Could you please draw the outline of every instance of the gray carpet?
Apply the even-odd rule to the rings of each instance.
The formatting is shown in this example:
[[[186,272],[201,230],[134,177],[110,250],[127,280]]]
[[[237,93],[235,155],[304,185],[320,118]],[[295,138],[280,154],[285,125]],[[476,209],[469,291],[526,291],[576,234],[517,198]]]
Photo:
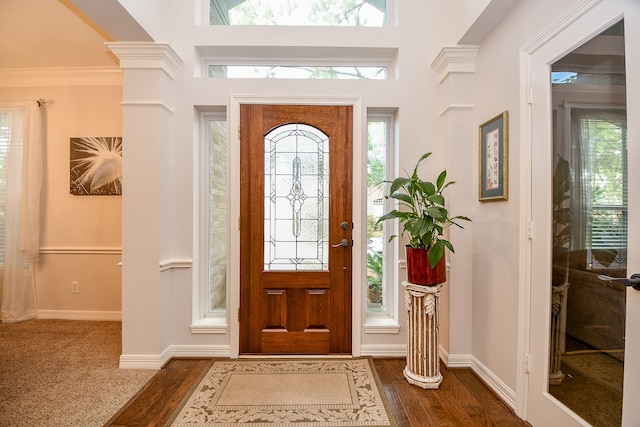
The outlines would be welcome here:
[[[121,352],[121,322],[74,321],[64,320],[32,320],[13,324],[0,324],[0,426],[24,427],[71,426],[101,426],[125,404],[158,371],[152,370],[119,369],[118,365]]]

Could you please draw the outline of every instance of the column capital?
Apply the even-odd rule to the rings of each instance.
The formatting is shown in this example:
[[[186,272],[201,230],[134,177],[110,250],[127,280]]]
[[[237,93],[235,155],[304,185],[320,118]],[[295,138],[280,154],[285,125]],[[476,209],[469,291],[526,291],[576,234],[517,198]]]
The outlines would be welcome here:
[[[175,76],[175,71],[184,63],[173,49],[167,44],[151,42],[115,42],[104,44],[117,56],[120,61],[120,68],[125,69],[162,69],[172,80]]]
[[[475,61],[479,47],[475,45],[456,45],[454,46],[444,46],[431,65],[433,69],[437,72],[440,83],[451,73],[475,73]]]

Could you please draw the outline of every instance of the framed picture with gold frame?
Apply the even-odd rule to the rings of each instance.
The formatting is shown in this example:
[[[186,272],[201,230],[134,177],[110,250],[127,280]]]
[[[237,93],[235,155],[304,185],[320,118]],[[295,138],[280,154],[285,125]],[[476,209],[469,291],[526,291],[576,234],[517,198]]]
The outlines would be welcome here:
[[[479,126],[479,201],[491,201],[508,200],[508,110],[491,119]]]

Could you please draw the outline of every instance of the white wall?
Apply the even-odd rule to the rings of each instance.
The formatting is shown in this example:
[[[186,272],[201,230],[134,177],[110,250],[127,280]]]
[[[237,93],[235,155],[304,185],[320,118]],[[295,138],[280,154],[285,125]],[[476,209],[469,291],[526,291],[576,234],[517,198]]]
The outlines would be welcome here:
[[[124,325],[123,360],[158,363],[171,351],[208,355],[228,355],[232,344],[229,330],[219,334],[191,334],[194,269],[178,268],[159,273],[157,264],[165,260],[195,260],[197,268],[197,208],[194,197],[194,145],[199,144],[198,111],[216,108],[229,108],[232,95],[260,97],[349,96],[362,98],[363,111],[373,106],[398,110],[398,171],[410,170],[421,153],[434,150],[428,167],[435,171],[446,167],[454,172],[456,213],[470,216],[474,220],[451,263],[452,275],[462,271],[471,278],[463,283],[449,282],[445,300],[442,344],[450,356],[464,356],[514,404],[518,378],[518,341],[521,331],[519,306],[524,257],[520,250],[527,222],[522,220],[525,204],[521,194],[528,157],[520,148],[521,97],[519,51],[577,1],[573,0],[531,0],[483,2],[487,7],[478,9],[463,0],[455,3],[472,11],[459,22],[452,6],[443,2],[401,1],[398,5],[398,28],[360,29],[241,28],[193,26],[198,2],[173,1],[170,46],[181,59],[173,77],[150,82],[149,77],[158,78],[157,70],[141,71],[125,67],[125,102],[133,102],[129,113],[125,108],[125,134],[130,131],[136,148],[125,171],[136,188],[123,199],[133,207],[124,213],[125,240],[130,242],[131,253],[125,252],[124,303],[129,309]],[[298,81],[224,80],[197,78],[200,66],[195,46],[259,49],[263,47],[285,47],[292,43],[305,47],[344,47],[346,39],[350,47],[385,47],[397,50],[398,79],[380,82],[360,81]],[[477,126],[507,109],[509,113],[509,201],[480,203],[478,202]],[[461,123],[446,122],[451,116],[442,114],[440,100],[460,90],[439,83],[431,64],[445,43],[468,34],[478,46],[474,77],[466,89],[473,94],[470,109]],[[399,334],[368,334],[360,330],[362,348],[402,348],[405,342],[404,315],[400,316]],[[154,114],[142,111],[143,102],[160,107]],[[468,296],[468,305],[458,305],[459,290]],[[401,287],[398,289],[399,309],[403,314]],[[230,287],[237,290],[238,278],[232,276]],[[464,22],[474,30],[469,34],[460,22]],[[403,281],[404,270],[399,270],[397,282]]]
[[[520,151],[521,127],[520,104],[521,100],[519,50],[540,33],[571,6],[575,0],[528,0],[520,2],[488,36],[480,45],[477,59],[474,85],[476,104],[474,120],[477,126],[507,109],[509,115],[509,200],[505,202],[474,203],[472,216],[475,222],[473,244],[473,354],[476,359],[512,390],[516,390],[518,359],[519,313],[518,309],[520,276],[525,266],[521,264],[520,244],[526,224],[520,223],[520,216],[526,201],[521,198],[521,186],[527,178],[522,172],[528,170],[521,161],[528,162],[527,154]],[[473,185],[477,188],[477,163]]]
[[[398,109],[399,148],[398,171],[411,170],[417,158],[426,151],[435,151],[427,166],[435,176],[445,166],[448,156],[442,152],[445,147],[440,137],[438,112],[433,100],[438,98],[437,77],[430,65],[439,50],[439,44],[432,34],[439,31],[439,9],[433,4],[401,2],[398,6],[399,26],[381,29],[323,28],[246,28],[194,26],[195,2],[180,2],[181,8],[175,8],[172,18],[174,38],[170,43],[182,62],[175,70],[175,77],[160,84],[156,83],[157,71],[149,69],[148,74],[125,64],[124,119],[123,129],[128,142],[136,145],[136,153],[128,152],[125,161],[125,175],[129,177],[127,191],[123,199],[123,257],[124,351],[123,360],[139,360],[156,355],[170,345],[185,350],[197,348],[211,353],[228,351],[231,345],[229,331],[223,334],[192,334],[189,328],[192,317],[192,283],[197,267],[197,236],[203,233],[193,228],[198,215],[194,202],[194,143],[200,144],[197,122],[197,111],[221,107],[229,109],[231,96],[276,97],[349,97],[361,99],[363,109],[360,121],[364,124],[366,109],[374,108]],[[194,77],[201,64],[194,46],[247,48],[300,46],[344,49],[346,39],[350,48],[382,47],[397,50],[398,78],[384,81],[343,81],[221,80]],[[362,334],[362,348],[402,348],[405,342],[403,295],[399,286],[400,333],[391,334]],[[157,136],[158,116],[135,106],[144,102],[151,107],[162,104],[167,115],[166,134]],[[158,261],[195,259],[194,269],[175,269],[159,273]],[[232,276],[230,285],[237,293],[238,277]],[[137,194],[139,185],[145,182],[146,194]],[[364,217],[355,226],[364,229]],[[359,140],[360,150],[367,145],[364,140]],[[400,269],[398,283],[403,279],[404,271]],[[154,153],[144,159],[143,153]]]
[[[121,272],[118,263],[121,258],[121,196],[74,196],[70,194],[70,138],[84,136],[122,136],[122,115],[120,105],[122,95],[121,72],[115,67],[110,73],[101,69],[102,76],[93,77],[85,75],[82,85],[59,84],[60,73],[54,78],[47,77],[47,73],[31,76],[40,83],[35,87],[23,78],[14,82],[4,80],[0,92],[1,99],[48,99],[46,114],[45,174],[43,180],[40,248],[41,254],[36,273],[40,317],[103,319],[118,319],[121,311]],[[80,294],[71,294],[71,281],[79,281]],[[51,81],[50,85],[43,85],[47,80]],[[86,83],[93,78],[94,83]]]
[[[398,110],[398,171],[411,169],[420,153],[435,151],[427,167],[436,172],[446,167],[458,183],[454,191],[455,213],[470,216],[475,222],[459,234],[462,245],[451,259],[452,276],[470,277],[470,281],[448,283],[443,300],[442,345],[452,358],[471,355],[473,363],[504,386],[508,398],[517,388],[518,349],[521,216],[523,203],[518,190],[522,186],[520,141],[520,103],[519,50],[576,1],[572,0],[531,0],[511,1],[484,2],[485,10],[459,0],[456,4],[468,9],[458,21],[453,5],[404,0],[397,7],[398,27],[379,29],[319,29],[274,28],[254,29],[220,28],[193,25],[200,2],[167,1],[164,8],[154,9],[142,19],[145,29],[163,42],[168,41],[179,57],[172,79],[159,71],[127,69],[123,95],[119,86],[0,88],[2,98],[46,98],[56,100],[50,107],[47,176],[42,246],[51,250],[44,254],[38,273],[40,304],[46,310],[120,311],[118,255],[120,228],[124,227],[125,258],[123,360],[160,364],[166,354],[223,355],[230,353],[231,333],[197,334],[191,333],[194,269],[176,268],[160,273],[159,262],[197,260],[197,208],[195,201],[194,146],[199,145],[198,111],[216,108],[229,109],[231,95],[262,97],[343,96],[362,98],[363,116],[368,108],[386,108]],[[385,47],[397,50],[398,78],[390,81],[296,81],[220,80],[196,78],[200,61],[194,46],[251,48],[288,46],[293,39],[298,46],[319,47],[355,47]],[[119,197],[74,197],[68,194],[68,138],[76,135],[117,135],[121,132],[131,137],[125,140],[125,176],[124,217],[121,222]],[[510,196],[507,202],[478,203],[477,198],[477,125],[505,110],[509,111]],[[479,47],[472,84],[467,87],[446,87],[451,81],[440,83],[431,65],[443,45],[466,34],[465,25],[471,25]],[[402,288],[398,286],[399,334],[369,334],[361,330],[361,351],[396,351],[405,345],[404,314]],[[455,104],[456,94],[472,93],[473,109],[463,115],[465,123],[447,122],[452,116],[442,115],[442,97]],[[502,10],[502,20],[488,28],[479,18],[488,7]],[[81,283],[81,294],[71,296],[69,284],[75,279]],[[122,99],[139,104],[126,106],[123,124],[119,103]],[[86,250],[87,254],[63,254],[65,248]],[[136,5],[135,15],[144,16],[144,4]],[[397,282],[404,280],[405,271],[399,268]],[[469,298],[459,305],[460,292]],[[230,286],[239,286],[235,276]],[[107,254],[94,253],[107,248]]]

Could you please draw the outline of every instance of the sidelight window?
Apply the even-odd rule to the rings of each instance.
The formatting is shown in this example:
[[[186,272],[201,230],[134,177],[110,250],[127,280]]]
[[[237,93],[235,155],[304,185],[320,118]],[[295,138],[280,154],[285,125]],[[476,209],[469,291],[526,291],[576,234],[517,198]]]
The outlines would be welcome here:
[[[390,309],[393,302],[390,275],[392,268],[392,246],[387,243],[389,235],[393,234],[390,229],[392,224],[376,222],[389,208],[384,195],[388,188],[384,183],[389,180],[389,171],[391,163],[391,155],[392,115],[369,115],[367,125],[367,246],[366,251],[367,275],[367,309],[372,314],[390,314]]]
[[[223,314],[226,309],[226,299],[227,257],[227,226],[228,206],[227,183],[227,126],[225,117],[211,116],[206,119],[208,140],[207,151],[207,175],[208,189],[207,193],[208,214],[207,219],[208,225],[205,229],[209,229],[207,250],[208,256],[203,258],[208,260],[208,277],[205,283],[207,288],[203,294],[208,295],[205,312],[210,315]]]

